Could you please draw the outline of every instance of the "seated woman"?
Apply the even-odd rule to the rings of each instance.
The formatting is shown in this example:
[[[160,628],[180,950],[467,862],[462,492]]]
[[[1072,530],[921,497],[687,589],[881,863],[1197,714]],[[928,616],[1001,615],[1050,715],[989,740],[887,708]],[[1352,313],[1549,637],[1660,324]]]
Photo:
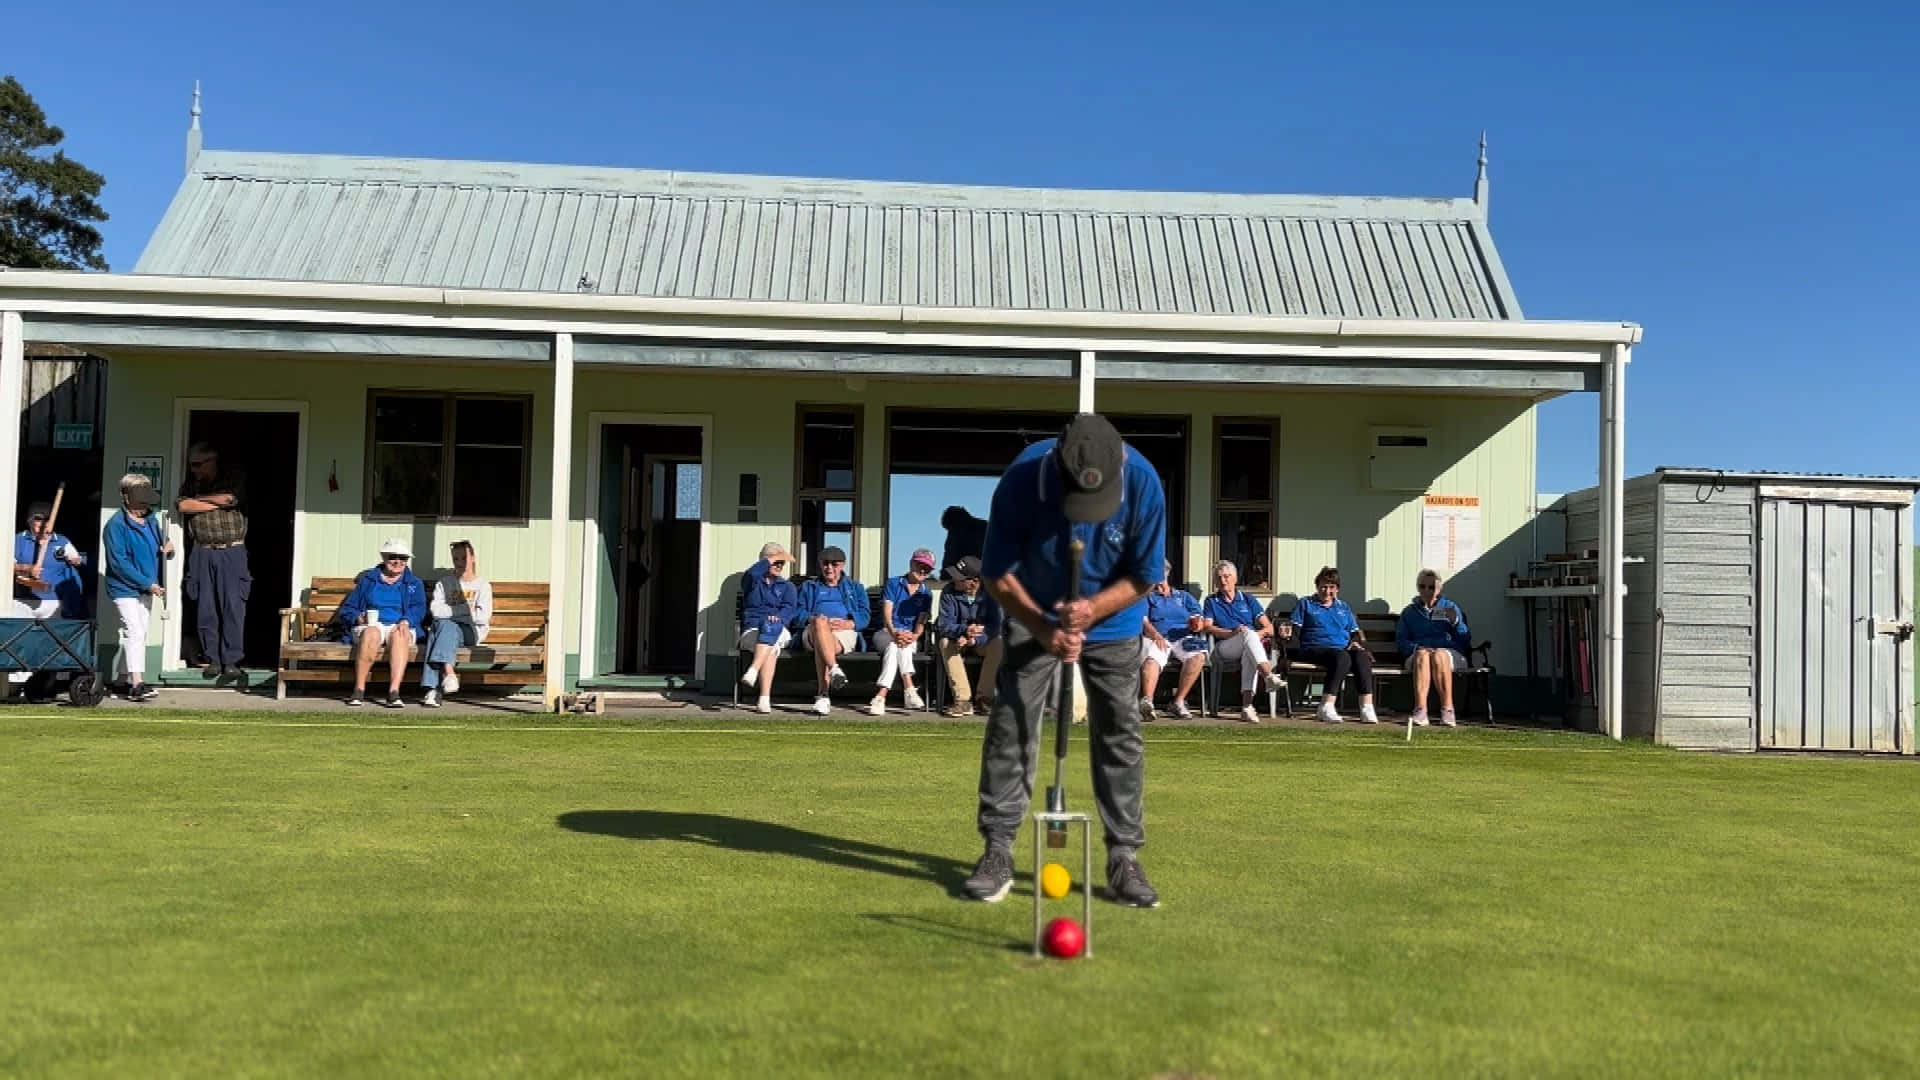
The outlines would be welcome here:
[[[1361,697],[1361,723],[1379,723],[1373,702],[1373,678],[1370,655],[1365,646],[1357,621],[1349,607],[1338,598],[1340,583],[1338,570],[1324,566],[1315,577],[1316,594],[1295,604],[1285,633],[1300,640],[1299,659],[1318,666],[1325,672],[1324,693],[1317,719],[1329,723],[1341,722],[1335,703],[1339,687],[1351,670],[1355,674]]]
[[[452,543],[450,553],[454,572],[435,583],[428,607],[432,620],[428,629],[422,675],[423,706],[440,707],[443,695],[456,693],[460,685],[455,669],[458,649],[476,647],[486,638],[493,609],[491,584],[478,573],[476,552],[472,544],[465,540]]]
[[[754,659],[741,678],[742,684],[757,691],[756,713],[771,714],[770,693],[780,653],[792,639],[792,626],[800,611],[797,588],[784,575],[791,558],[783,544],[771,540],[762,547],[759,560],[744,572],[741,580],[743,633],[737,646],[741,649],[752,649]]]
[[[385,542],[379,549],[380,562],[357,576],[354,588],[337,609],[335,619],[345,627],[353,645],[354,687],[345,704],[358,707],[364,703],[369,675],[383,647],[387,652],[389,671],[388,690],[382,704],[395,709],[405,707],[399,692],[406,666],[410,660],[417,633],[427,614],[427,590],[409,567],[413,555],[405,539],[396,537]]]
[[[1207,658],[1208,642],[1200,603],[1184,590],[1173,588],[1170,578],[1173,566],[1170,561],[1166,563],[1167,579],[1153,586],[1147,597],[1147,613],[1143,621],[1143,635],[1140,714],[1144,723],[1154,719],[1153,697],[1163,671],[1170,662],[1179,665],[1180,672],[1177,691],[1171,705],[1172,713],[1180,719],[1190,719],[1192,714],[1186,703],[1186,698],[1203,672]]]
[[[1262,607],[1252,596],[1237,589],[1237,567],[1231,561],[1221,560],[1215,567],[1216,590],[1204,605],[1205,631],[1218,642],[1219,661],[1236,663],[1240,672],[1241,694],[1240,720],[1246,723],[1259,724],[1259,718],[1251,703],[1257,683],[1271,691],[1280,688],[1280,678],[1273,671],[1263,638],[1271,638],[1273,628]]]
[[[1454,602],[1441,596],[1442,580],[1435,570],[1423,569],[1417,577],[1417,595],[1401,614],[1395,631],[1399,654],[1413,671],[1415,686],[1414,708],[1409,721],[1416,726],[1428,725],[1427,704],[1430,685],[1438,688],[1442,705],[1440,723],[1451,728],[1457,724],[1452,695],[1452,674],[1467,667],[1467,655],[1471,649],[1469,631],[1463,612]]]
[[[914,656],[932,608],[932,597],[929,580],[935,568],[934,556],[929,549],[918,549],[912,554],[907,572],[888,580],[884,586],[881,624],[871,637],[875,650],[884,654],[876,694],[867,706],[870,716],[886,715],[886,698],[897,674],[903,683],[905,708],[917,710],[925,706],[914,686]]]
[[[826,546],[820,554],[820,576],[804,583],[799,590],[799,617],[804,625],[800,642],[814,654],[817,684],[814,711],[819,716],[831,715],[830,692],[845,686],[847,679],[838,659],[856,648],[858,634],[867,629],[871,616],[870,600],[865,586],[846,573],[846,553],[839,546]]]

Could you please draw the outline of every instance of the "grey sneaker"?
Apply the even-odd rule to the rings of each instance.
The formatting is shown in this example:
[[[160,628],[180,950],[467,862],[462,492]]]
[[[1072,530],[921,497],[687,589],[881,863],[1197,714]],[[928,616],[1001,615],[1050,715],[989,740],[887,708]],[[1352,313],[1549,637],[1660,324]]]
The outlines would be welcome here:
[[[972,873],[964,882],[962,888],[969,897],[987,903],[997,903],[1005,899],[1011,889],[1014,877],[1012,856],[1009,849],[989,845]]]
[[[1155,709],[1151,697],[1142,696],[1139,701],[1138,709],[1142,722],[1151,723],[1155,717]]]
[[[1137,860],[1130,856],[1111,860],[1108,866],[1108,882],[1110,899],[1117,903],[1140,908],[1156,908],[1159,904],[1159,898]]]

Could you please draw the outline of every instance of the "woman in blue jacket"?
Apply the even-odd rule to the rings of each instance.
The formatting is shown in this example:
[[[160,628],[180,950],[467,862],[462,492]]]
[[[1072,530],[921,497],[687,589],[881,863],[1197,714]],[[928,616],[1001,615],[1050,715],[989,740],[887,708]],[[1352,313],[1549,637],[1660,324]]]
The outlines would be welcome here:
[[[174,553],[151,510],[161,500],[146,476],[132,472],[123,477],[120,485],[123,507],[106,524],[102,541],[107,592],[120,620],[123,636],[121,648],[128,683],[124,696],[130,701],[147,701],[159,695],[143,679],[152,602],[164,596],[162,561]]]
[[[804,625],[801,642],[815,655],[817,689],[814,710],[817,715],[827,716],[831,714],[830,692],[845,686],[847,678],[839,663],[839,657],[855,649],[859,635],[867,629],[871,618],[871,607],[866,587],[846,573],[846,553],[839,546],[827,546],[820,554],[820,576],[804,583],[799,590],[799,616]]]
[[[770,694],[779,656],[792,640],[792,629],[801,612],[797,587],[784,576],[792,558],[782,543],[771,540],[762,547],[759,560],[743,574],[741,581],[743,633],[738,648],[753,650],[754,660],[740,680],[743,684],[757,690],[756,712],[771,714]]]
[[[1416,726],[1428,725],[1427,704],[1430,685],[1438,689],[1442,703],[1440,724],[1451,727],[1457,724],[1452,695],[1452,673],[1465,668],[1471,647],[1468,625],[1462,610],[1452,601],[1441,596],[1441,577],[1432,569],[1423,569],[1417,577],[1417,597],[1401,612],[1395,632],[1399,656],[1413,668],[1415,687],[1415,704],[1409,721]]]
[[[380,563],[358,575],[354,588],[335,613],[353,644],[354,687],[345,704],[356,707],[363,704],[367,679],[384,645],[388,654],[389,686],[383,705],[394,710],[405,706],[398,692],[428,605],[428,592],[409,565],[413,553],[405,539],[391,538],[380,547]]]
[[[1324,694],[1317,718],[1325,723],[1340,723],[1335,703],[1339,687],[1350,671],[1354,674],[1360,693],[1362,723],[1379,723],[1373,701],[1374,686],[1370,655],[1366,648],[1355,616],[1346,603],[1339,599],[1340,581],[1338,570],[1330,566],[1321,568],[1315,579],[1316,594],[1295,604],[1289,620],[1291,631],[1300,643],[1299,659],[1320,667],[1325,673]]]

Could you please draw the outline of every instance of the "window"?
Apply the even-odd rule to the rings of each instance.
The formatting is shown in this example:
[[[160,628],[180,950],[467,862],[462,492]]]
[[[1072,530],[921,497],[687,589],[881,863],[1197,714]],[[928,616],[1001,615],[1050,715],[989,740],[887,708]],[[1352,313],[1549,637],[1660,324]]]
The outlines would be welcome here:
[[[531,401],[524,397],[449,395],[375,390],[370,396],[365,511],[367,517],[481,520],[527,518]]]
[[[855,527],[857,515],[861,414],[857,408],[802,407],[798,413],[798,442],[796,490],[796,513],[803,572],[810,576],[819,574],[818,555],[827,546],[841,547],[852,561],[855,557]]]
[[[1275,460],[1276,437],[1272,421],[1216,421],[1215,534],[1216,558],[1233,561],[1239,571],[1240,584],[1250,590],[1271,591],[1272,584]]]

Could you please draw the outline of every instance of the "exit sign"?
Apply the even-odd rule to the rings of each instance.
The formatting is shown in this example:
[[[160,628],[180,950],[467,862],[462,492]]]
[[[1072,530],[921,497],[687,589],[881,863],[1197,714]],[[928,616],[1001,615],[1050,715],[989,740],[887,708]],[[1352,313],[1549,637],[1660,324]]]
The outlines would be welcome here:
[[[93,437],[93,426],[89,424],[62,423],[54,426],[53,449],[91,450]]]

